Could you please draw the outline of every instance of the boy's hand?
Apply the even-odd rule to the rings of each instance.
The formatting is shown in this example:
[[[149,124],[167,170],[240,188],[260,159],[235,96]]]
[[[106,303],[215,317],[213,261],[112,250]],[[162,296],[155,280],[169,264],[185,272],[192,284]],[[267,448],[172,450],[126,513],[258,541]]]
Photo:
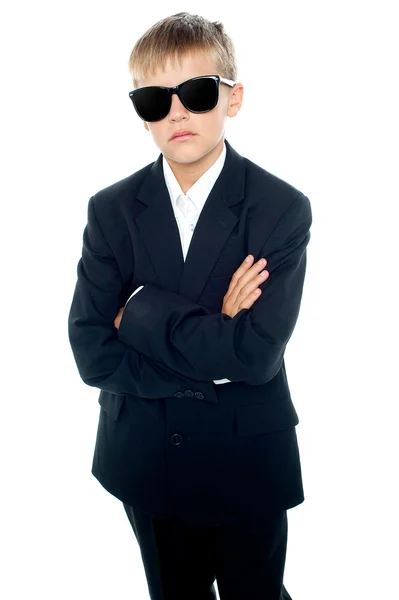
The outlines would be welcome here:
[[[121,307],[114,321],[114,324],[115,328],[119,329],[120,321],[121,321],[124,309],[124,307]]]
[[[258,286],[268,278],[269,274],[268,270],[263,270],[267,263],[267,259],[262,259],[251,267],[254,258],[251,254],[249,262],[244,261],[233,275],[227,292],[223,299],[222,313],[226,314],[232,318],[243,308],[249,309],[255,301],[261,295],[262,291]],[[259,274],[261,270],[263,274]]]

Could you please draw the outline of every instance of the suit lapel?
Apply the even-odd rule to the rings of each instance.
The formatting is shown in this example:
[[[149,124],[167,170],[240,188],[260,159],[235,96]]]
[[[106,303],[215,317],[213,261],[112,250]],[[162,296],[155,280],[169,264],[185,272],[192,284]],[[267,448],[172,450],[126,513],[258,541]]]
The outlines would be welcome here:
[[[185,262],[183,256],[179,232],[164,177],[162,166],[162,153],[153,164],[137,195],[137,199],[147,206],[135,218],[137,225],[154,267],[159,285],[164,289],[180,294],[195,303],[200,296],[224,246],[239,218],[231,208],[244,199],[245,169],[243,157],[234,150],[226,140],[226,157],[224,166],[207,199],[196,225]]]

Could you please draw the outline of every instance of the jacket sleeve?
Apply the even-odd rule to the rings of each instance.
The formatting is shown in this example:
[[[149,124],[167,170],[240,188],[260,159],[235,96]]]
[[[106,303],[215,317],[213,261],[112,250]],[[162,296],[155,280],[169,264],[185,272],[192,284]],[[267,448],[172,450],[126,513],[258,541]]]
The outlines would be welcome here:
[[[261,284],[262,294],[249,309],[242,309],[232,318],[225,314],[210,314],[202,307],[177,294],[164,290],[153,284],[147,285],[129,301],[124,311],[118,332],[118,338],[147,357],[196,380],[210,381],[224,378],[253,385],[260,385],[272,379],[281,367],[286,346],[292,334],[298,317],[303,290],[306,267],[306,248],[310,238],[310,227],[313,220],[309,198],[301,193],[293,202],[282,216],[264,244],[257,259],[266,258],[269,277]]]
[[[69,339],[80,376],[85,384],[116,394],[131,394],[147,398],[171,397],[183,382],[187,384],[190,379],[181,377],[176,372],[157,361],[144,356],[118,339],[114,321],[121,305],[120,297],[122,282],[117,262],[103,234],[96,218],[93,197],[88,202],[88,221],[83,233],[83,242],[82,255],[77,266],[77,280],[68,319],[68,331]]]

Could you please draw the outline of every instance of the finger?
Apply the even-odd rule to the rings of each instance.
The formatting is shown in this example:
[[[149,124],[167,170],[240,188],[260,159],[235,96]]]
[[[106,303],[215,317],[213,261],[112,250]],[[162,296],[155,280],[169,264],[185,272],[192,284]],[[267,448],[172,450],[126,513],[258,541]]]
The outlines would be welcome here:
[[[233,278],[236,280],[240,278],[251,266],[253,262],[254,258],[253,255],[249,255],[243,262],[233,275]]]
[[[241,302],[239,306],[238,311],[242,308],[246,308],[247,309],[251,308],[255,301],[261,296],[262,292],[262,290],[258,288],[259,289],[255,290],[251,293]],[[256,292],[259,290],[259,293]]]
[[[226,295],[230,295],[234,290],[237,296],[239,292],[239,288],[238,283],[242,278],[245,273],[250,269],[254,259],[253,255],[248,255],[240,266],[233,274],[230,281],[228,289]]]
[[[251,306],[256,299],[261,295],[262,291],[259,286],[267,280],[269,274],[266,270],[264,275],[258,275],[241,288],[237,284],[237,293],[235,297],[235,301],[237,304],[249,301]]]
[[[269,272],[265,268],[267,263],[266,259],[261,260],[256,263],[247,272],[243,274],[241,278],[237,280],[234,289],[236,293],[236,299],[239,295],[242,298],[246,298],[248,294],[255,290],[257,286],[267,279]]]
[[[254,264],[248,269],[244,270],[243,272],[242,279],[244,284],[249,281],[251,280],[258,275],[261,270],[265,269],[266,265],[267,265],[267,261],[265,258],[261,258]]]

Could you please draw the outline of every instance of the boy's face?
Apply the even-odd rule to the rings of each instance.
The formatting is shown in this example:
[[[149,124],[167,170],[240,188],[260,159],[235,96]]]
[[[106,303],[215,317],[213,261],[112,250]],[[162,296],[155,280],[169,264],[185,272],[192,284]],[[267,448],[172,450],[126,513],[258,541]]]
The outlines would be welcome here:
[[[214,162],[220,154],[223,148],[226,116],[234,117],[237,113],[242,104],[243,86],[239,83],[232,88],[220,82],[218,104],[214,109],[206,113],[197,114],[189,111],[185,108],[176,94],[172,94],[172,102],[169,114],[162,120],[155,122],[144,122],[144,126],[152,135],[156,145],[167,159],[169,163],[179,163],[180,169],[184,164],[205,163]],[[154,75],[140,80],[140,87],[152,85],[175,86],[191,78],[203,75],[214,75],[218,74],[212,60],[202,53],[187,56],[182,60],[182,69],[177,65],[173,67],[169,58],[163,72],[159,68]],[[196,134],[185,141],[177,142],[170,139],[177,130],[187,130]]]

